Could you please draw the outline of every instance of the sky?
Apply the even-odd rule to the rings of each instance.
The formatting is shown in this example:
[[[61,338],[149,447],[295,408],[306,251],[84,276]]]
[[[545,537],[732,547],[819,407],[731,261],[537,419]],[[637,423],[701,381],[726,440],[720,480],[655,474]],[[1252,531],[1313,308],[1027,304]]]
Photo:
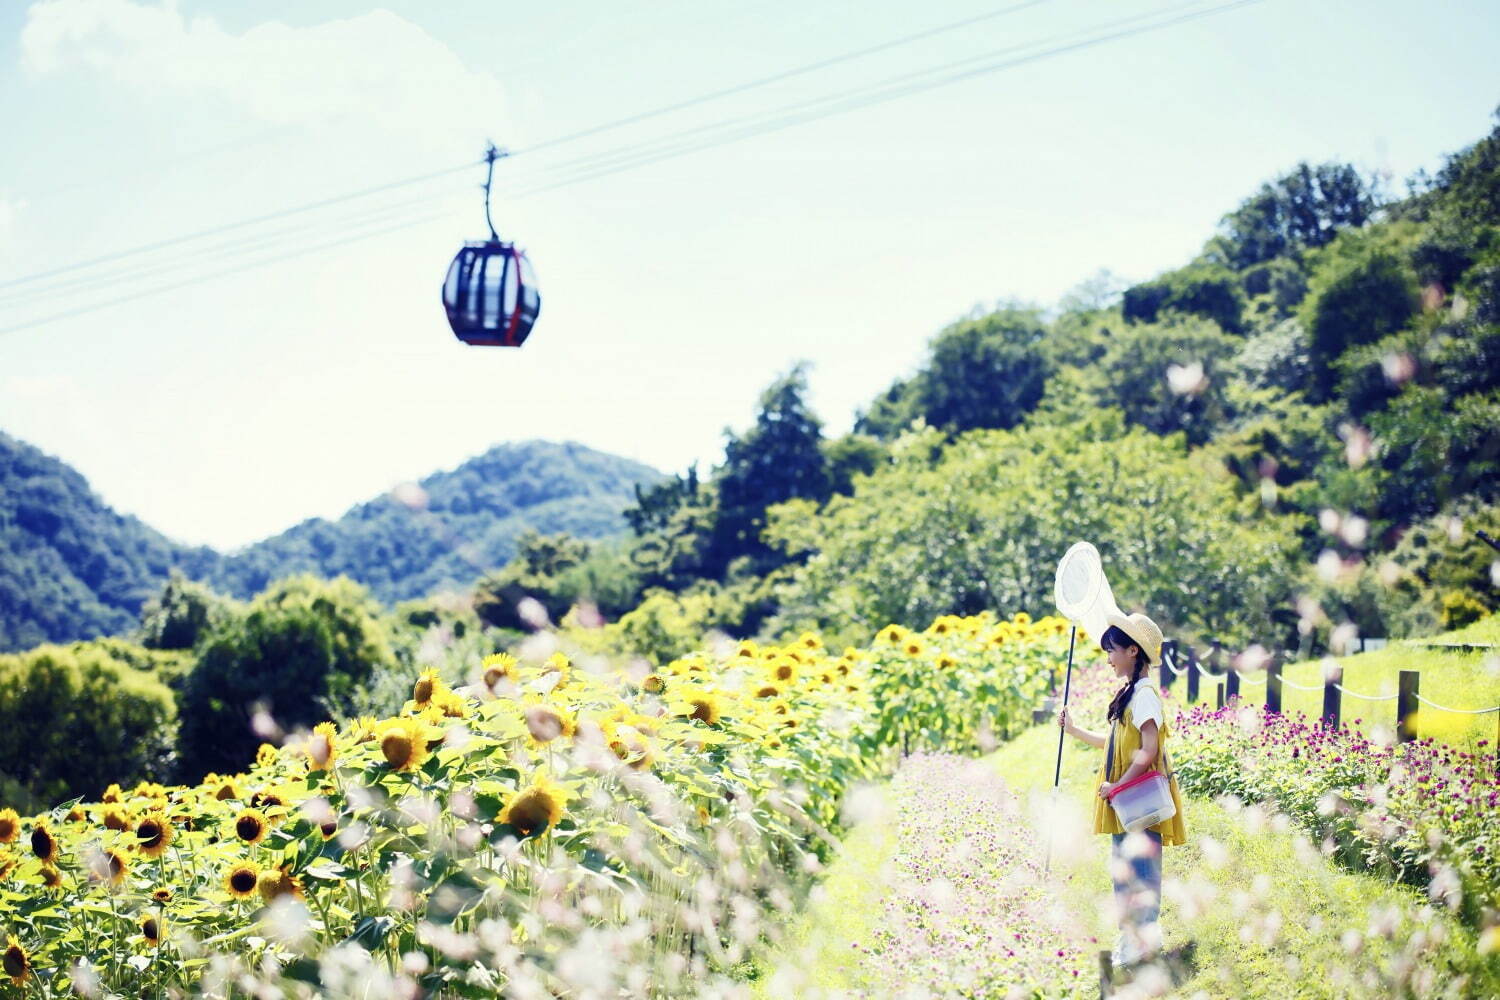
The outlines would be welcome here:
[[[1127,283],[1185,264],[1241,199],[1300,161],[1343,160],[1401,183],[1489,132],[1500,95],[1500,5],[1478,0],[1423,7],[1383,0],[1259,0],[1114,40],[1079,42],[1223,5],[1210,0],[952,0],[934,3],[725,0],[356,3],[351,0],[0,0],[0,429],[74,465],[106,502],[181,541],[233,549],[516,440],[573,440],[672,472],[721,460],[726,430],[750,425],[761,390],[798,362],[808,361],[811,401],[830,434],[843,433],[870,398],[919,365],[932,335],[975,308],[1012,300],[1049,307],[1103,268]],[[490,139],[516,153],[496,166],[495,225],[535,261],[543,302],[537,329],[522,350],[465,347],[451,336],[438,299],[443,273],[461,243],[484,236],[481,156]],[[727,90],[737,92],[599,131],[595,128]],[[823,101],[844,94],[896,94],[880,103]],[[829,107],[844,112],[798,123],[794,117]],[[944,73],[963,79],[910,93]]]

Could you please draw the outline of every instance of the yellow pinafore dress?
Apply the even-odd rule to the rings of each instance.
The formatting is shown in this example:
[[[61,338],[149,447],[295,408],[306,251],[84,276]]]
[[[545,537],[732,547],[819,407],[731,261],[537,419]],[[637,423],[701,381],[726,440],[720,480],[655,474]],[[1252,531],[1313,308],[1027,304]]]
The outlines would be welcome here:
[[[1170,767],[1171,759],[1167,751],[1168,727],[1164,716],[1159,728],[1158,755],[1151,768],[1165,772],[1170,771],[1169,788],[1176,809],[1175,816],[1146,829],[1160,833],[1163,847],[1186,844],[1183,803],[1175,773]],[[1106,779],[1106,768],[1101,764],[1097,782],[1108,780],[1117,781],[1130,765],[1131,758],[1142,745],[1141,733],[1134,723],[1131,710],[1128,704],[1119,720],[1115,720],[1113,755],[1107,770],[1110,777]],[[1125,831],[1108,802],[1096,794],[1094,798],[1094,834],[1123,834]],[[1149,681],[1143,680],[1136,683],[1138,687]],[[1162,767],[1164,755],[1168,768]]]

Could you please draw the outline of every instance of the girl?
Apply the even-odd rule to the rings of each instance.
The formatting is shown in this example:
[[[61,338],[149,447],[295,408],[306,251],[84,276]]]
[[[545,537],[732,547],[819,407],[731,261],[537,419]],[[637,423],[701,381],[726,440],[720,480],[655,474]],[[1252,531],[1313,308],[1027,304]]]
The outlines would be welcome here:
[[[1106,616],[1108,626],[1099,643],[1116,675],[1128,681],[1112,698],[1107,713],[1113,746],[1102,767],[1094,812],[1094,833],[1111,835],[1111,870],[1115,899],[1121,915],[1121,941],[1112,954],[1115,965],[1130,965],[1141,961],[1161,950],[1161,933],[1159,927],[1162,847],[1184,844],[1186,837],[1181,796],[1163,746],[1168,733],[1161,694],[1148,668],[1160,664],[1161,631],[1149,617],[1139,614]],[[1106,797],[1112,788],[1152,769],[1167,773],[1176,812],[1172,817],[1143,831],[1126,835]],[[1093,746],[1104,750],[1110,741],[1104,733],[1096,733],[1073,725],[1065,708],[1059,713],[1059,725],[1068,733]]]

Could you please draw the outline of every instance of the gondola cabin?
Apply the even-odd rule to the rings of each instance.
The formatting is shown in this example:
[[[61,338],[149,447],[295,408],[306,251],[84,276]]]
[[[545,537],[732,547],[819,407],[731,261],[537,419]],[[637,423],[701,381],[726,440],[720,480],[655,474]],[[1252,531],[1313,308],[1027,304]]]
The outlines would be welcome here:
[[[493,239],[466,244],[453,259],[443,285],[442,297],[450,327],[457,338],[468,345],[520,347],[529,335],[539,314],[540,300],[533,271],[524,251],[511,244]]]

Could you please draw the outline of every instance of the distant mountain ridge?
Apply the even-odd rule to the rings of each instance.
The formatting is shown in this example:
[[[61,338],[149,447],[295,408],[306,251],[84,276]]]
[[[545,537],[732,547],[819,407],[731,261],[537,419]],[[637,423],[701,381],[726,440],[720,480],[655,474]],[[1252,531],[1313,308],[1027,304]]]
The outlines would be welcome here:
[[[158,593],[173,569],[241,598],[251,596],[273,580],[295,572],[351,576],[388,604],[450,587],[463,587],[512,558],[517,538],[527,530],[599,539],[625,531],[622,510],[634,503],[634,485],[658,481],[663,475],[646,465],[570,442],[527,441],[501,444],[449,471],[439,472],[354,507],[335,522],[315,517],[233,554],[177,543],[138,519],[115,512],[96,495],[76,469],[24,442],[0,431],[0,652],[121,632],[136,625],[142,605]]]

